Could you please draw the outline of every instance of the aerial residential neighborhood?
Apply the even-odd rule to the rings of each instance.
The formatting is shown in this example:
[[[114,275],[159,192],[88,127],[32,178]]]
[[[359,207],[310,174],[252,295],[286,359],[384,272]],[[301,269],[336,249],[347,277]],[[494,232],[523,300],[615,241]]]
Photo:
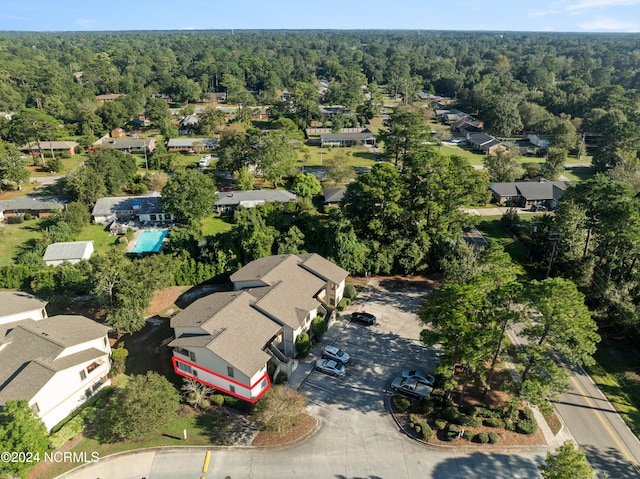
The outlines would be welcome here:
[[[166,30],[161,24],[88,31],[28,26],[26,12],[11,4],[5,13],[16,21],[0,35],[0,479],[215,477],[572,478],[632,478],[640,473],[639,331],[640,269],[640,125],[637,34],[550,31],[418,30],[365,27],[233,29],[231,5],[206,6],[196,15],[186,6]],[[83,6],[82,30],[143,12],[133,3],[124,15]],[[230,22],[213,30],[178,26],[185,15],[196,25],[215,17]],[[392,12],[374,3],[350,21],[376,14],[392,23]],[[592,1],[563,9],[567,18],[593,11]],[[141,22],[166,18],[162,1],[156,15],[140,15]],[[413,4],[416,22],[435,14]],[[521,14],[534,18],[558,15],[556,10]],[[80,15],[79,7],[62,3],[59,8]],[[50,5],[40,5],[43,15],[57,16]],[[632,13],[634,2],[612,2]],[[503,13],[492,7],[496,29]]]

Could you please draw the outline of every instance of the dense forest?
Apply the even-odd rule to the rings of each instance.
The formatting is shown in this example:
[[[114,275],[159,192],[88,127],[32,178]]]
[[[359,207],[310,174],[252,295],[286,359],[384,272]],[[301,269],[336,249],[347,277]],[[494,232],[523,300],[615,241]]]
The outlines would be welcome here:
[[[274,129],[266,133],[246,125],[222,131],[219,162],[240,175],[247,174],[247,162],[259,163],[260,158],[288,156],[287,146],[302,139],[302,129],[323,118],[319,108],[318,82],[328,82],[322,102],[351,107],[361,124],[381,112],[383,94],[407,104],[390,115],[380,135],[385,160],[350,185],[342,207],[320,222],[308,214],[310,203],[298,205],[286,220],[269,207],[238,215],[234,231],[211,239],[201,256],[197,250],[197,234],[177,228],[169,249],[184,259],[179,284],[225,273],[256,257],[281,251],[319,251],[354,273],[409,273],[440,270],[451,278],[467,275],[461,268],[473,266],[472,255],[459,240],[460,232],[473,222],[459,212],[459,206],[485,202],[488,179],[460,158],[446,156],[424,147],[424,112],[410,109],[419,92],[426,91],[456,99],[457,107],[483,120],[487,131],[503,139],[529,131],[550,136],[552,146],[547,159],[590,153],[596,171],[607,174],[569,190],[555,217],[548,214],[527,241],[534,265],[544,272],[549,256],[555,255],[551,272],[574,279],[588,297],[602,324],[636,332],[638,320],[640,234],[637,193],[640,189],[640,37],[632,34],[617,34],[370,31],[185,31],[177,32],[63,33],[5,33],[0,35],[0,109],[12,115],[11,121],[0,116],[0,175],[11,176],[10,159],[17,157],[16,148],[40,134],[41,139],[76,139],[87,149],[96,138],[127,123],[144,109],[166,139],[178,133],[166,123],[167,99],[177,108],[210,98],[212,93],[225,93],[228,104],[267,108]],[[102,152],[90,157],[83,168],[67,176],[67,194],[89,209],[97,195],[145,188],[127,159]],[[51,239],[73,238],[54,221],[47,231]],[[288,170],[273,168],[271,183],[291,181]],[[225,120],[206,110],[199,125],[217,125]],[[122,94],[116,101],[99,103],[96,94]],[[157,156],[150,159],[153,168],[173,172]],[[33,282],[35,290],[55,287],[47,274],[47,281]],[[73,225],[75,220],[68,215],[60,221]]]

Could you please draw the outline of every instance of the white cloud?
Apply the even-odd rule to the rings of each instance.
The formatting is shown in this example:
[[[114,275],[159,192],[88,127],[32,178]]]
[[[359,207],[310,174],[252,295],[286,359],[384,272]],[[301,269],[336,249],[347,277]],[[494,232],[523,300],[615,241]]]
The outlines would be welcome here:
[[[591,31],[613,31],[636,32],[638,31],[638,25],[632,22],[621,21],[606,17],[599,17],[593,20],[581,23],[577,25],[580,29]]]
[[[565,11],[570,12],[574,12],[580,10],[595,8],[600,8],[620,6],[629,6],[636,5],[640,4],[640,0],[583,0],[579,2],[569,5],[565,9]]]
[[[640,0],[583,0],[566,5],[558,5],[560,4],[551,5],[545,9],[541,10],[530,10],[528,13],[530,17],[540,17],[548,15],[561,14],[576,14],[582,11],[596,8],[619,7],[625,7],[636,5],[640,5]]]

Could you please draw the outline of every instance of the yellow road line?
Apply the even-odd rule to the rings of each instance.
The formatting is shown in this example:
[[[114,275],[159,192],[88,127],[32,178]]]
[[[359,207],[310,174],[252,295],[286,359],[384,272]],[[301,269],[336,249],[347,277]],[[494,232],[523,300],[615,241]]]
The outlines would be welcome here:
[[[211,451],[207,451],[205,455],[205,458],[202,470],[203,473],[207,473],[209,466],[211,455]]]
[[[624,455],[635,470],[640,474],[640,469],[629,452],[622,444],[606,422],[600,412],[596,408],[595,404],[588,398],[586,393],[572,374],[571,380],[574,385],[578,391],[582,396],[587,404],[593,411],[596,416],[601,423]]]

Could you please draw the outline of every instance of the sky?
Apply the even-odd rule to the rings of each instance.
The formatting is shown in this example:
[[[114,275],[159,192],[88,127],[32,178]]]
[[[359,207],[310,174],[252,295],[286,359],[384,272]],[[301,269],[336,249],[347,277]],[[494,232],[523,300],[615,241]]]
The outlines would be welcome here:
[[[252,29],[369,29],[501,31],[610,32],[640,32],[640,0],[459,0],[455,2],[428,0],[204,0],[107,0],[1,0],[0,5],[0,31],[74,31]]]

